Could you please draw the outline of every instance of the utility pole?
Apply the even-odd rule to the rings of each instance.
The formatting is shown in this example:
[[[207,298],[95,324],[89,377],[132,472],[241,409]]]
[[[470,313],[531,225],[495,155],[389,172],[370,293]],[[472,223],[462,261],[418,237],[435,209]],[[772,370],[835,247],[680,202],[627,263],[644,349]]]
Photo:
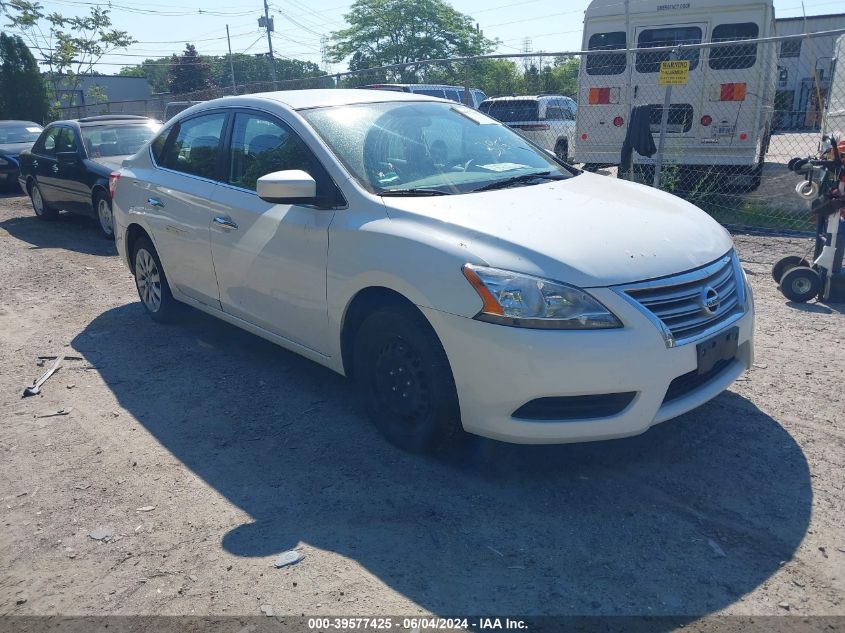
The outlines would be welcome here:
[[[227,40],[228,46],[230,67],[232,83],[233,95],[237,95],[237,91],[235,78],[235,74],[233,60],[229,28],[228,23],[226,26]]]
[[[267,32],[267,37],[269,52],[269,56],[271,67],[271,76],[274,90],[277,89],[277,80],[274,56],[271,35],[274,30],[273,20],[269,15],[269,9],[267,0],[264,0],[264,16],[260,17],[258,21],[259,27],[265,28]]]

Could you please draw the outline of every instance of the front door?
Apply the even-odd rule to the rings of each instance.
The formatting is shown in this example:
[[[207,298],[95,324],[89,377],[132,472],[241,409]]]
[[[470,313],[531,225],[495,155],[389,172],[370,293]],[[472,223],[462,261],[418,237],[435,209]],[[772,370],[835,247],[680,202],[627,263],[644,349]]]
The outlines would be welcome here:
[[[268,203],[260,199],[255,192],[257,179],[261,176],[276,171],[299,169],[308,172],[317,182],[317,196],[333,195],[335,186],[314,155],[296,133],[285,123],[264,113],[240,111],[235,114],[227,160],[227,182],[218,186],[214,197],[220,209],[212,220],[210,230],[213,260],[223,310],[262,328],[319,352],[327,352],[326,335],[328,325],[326,291],[326,272],[328,245],[328,229],[335,211],[307,206]]]

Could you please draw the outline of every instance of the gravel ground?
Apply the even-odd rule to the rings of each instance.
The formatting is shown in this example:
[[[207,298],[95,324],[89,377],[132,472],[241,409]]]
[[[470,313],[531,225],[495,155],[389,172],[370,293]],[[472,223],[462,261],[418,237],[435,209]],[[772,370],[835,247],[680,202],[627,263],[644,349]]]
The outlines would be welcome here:
[[[729,391],[699,409],[636,438],[593,444],[543,447],[515,446],[478,439],[448,459],[406,456],[385,443],[365,418],[344,378],[199,312],[170,327],[157,326],[142,312],[129,274],[89,219],[67,216],[48,224],[34,218],[27,198],[6,195],[0,202],[0,482],[3,527],[0,533],[0,614],[123,614],[260,615],[262,606],[280,614],[664,614],[845,615],[845,488],[845,405],[843,401],[845,305],[788,305],[769,277],[769,267],[780,255],[805,251],[807,240],[739,235],[735,239],[755,293],[758,311],[756,364]],[[41,371],[38,356],[78,354],[47,382],[40,396],[21,400],[21,392]],[[296,566],[274,569],[277,554],[295,547],[306,557]],[[113,534],[104,541],[90,538],[98,529]]]

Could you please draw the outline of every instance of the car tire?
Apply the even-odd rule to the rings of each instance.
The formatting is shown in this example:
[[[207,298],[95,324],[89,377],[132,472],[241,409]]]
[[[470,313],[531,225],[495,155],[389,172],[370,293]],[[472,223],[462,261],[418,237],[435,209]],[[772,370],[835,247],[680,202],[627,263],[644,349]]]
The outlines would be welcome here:
[[[38,184],[34,182],[30,185],[29,192],[34,211],[37,217],[42,220],[48,221],[56,219],[58,216],[58,211],[47,204],[42,195]]]
[[[408,452],[421,453],[443,450],[456,445],[463,434],[456,388],[449,363],[440,341],[426,319],[415,308],[397,306],[380,309],[366,317],[359,328],[354,343],[353,374],[365,400],[371,418],[378,429],[391,443]]]
[[[133,268],[136,286],[142,305],[147,313],[156,321],[163,323],[172,321],[178,312],[178,305],[171,292],[158,255],[151,241],[146,237],[141,237],[135,243],[132,256]]]
[[[795,267],[785,273],[782,277],[780,283],[780,287],[781,291],[787,299],[795,302],[804,303],[817,296],[821,288],[822,283],[819,274],[813,269],[806,267]]]
[[[569,162],[568,151],[568,144],[565,140],[561,140],[556,143],[554,150],[554,155],[560,160],[564,162]]]
[[[785,273],[790,270],[797,267],[810,267],[809,263],[805,258],[798,256],[786,256],[775,263],[772,268],[771,274],[775,282],[779,284]]]
[[[113,218],[111,201],[106,193],[100,191],[94,195],[94,209],[96,213],[99,226],[101,232],[104,237],[110,240],[114,240]]]

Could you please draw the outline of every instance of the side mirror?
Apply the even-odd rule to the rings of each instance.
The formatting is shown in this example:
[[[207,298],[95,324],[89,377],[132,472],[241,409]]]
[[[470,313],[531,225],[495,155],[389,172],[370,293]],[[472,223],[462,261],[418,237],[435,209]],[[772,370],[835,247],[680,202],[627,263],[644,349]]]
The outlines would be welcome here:
[[[74,151],[67,151],[65,152],[57,152],[56,156],[57,158],[57,162],[62,165],[72,165],[78,163],[80,160],[79,154]]]
[[[256,188],[258,197],[268,202],[286,204],[314,204],[318,202],[316,194],[316,181],[308,173],[301,170],[287,170],[269,173],[258,178]]]

